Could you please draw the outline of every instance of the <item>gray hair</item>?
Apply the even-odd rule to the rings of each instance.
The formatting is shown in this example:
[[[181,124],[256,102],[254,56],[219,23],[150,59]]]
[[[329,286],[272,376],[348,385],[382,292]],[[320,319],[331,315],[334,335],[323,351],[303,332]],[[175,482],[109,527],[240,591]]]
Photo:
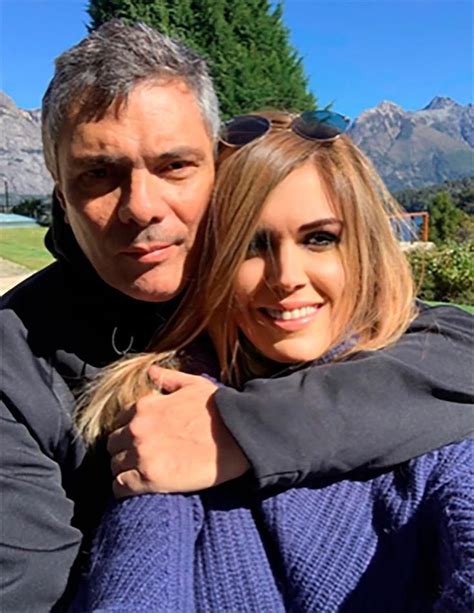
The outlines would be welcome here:
[[[64,122],[75,111],[86,120],[100,119],[114,101],[126,101],[128,94],[138,82],[177,78],[181,79],[195,95],[210,137],[216,142],[220,126],[218,102],[206,62],[195,52],[179,41],[164,35],[143,23],[128,25],[117,18],[104,24],[76,45],[58,57],[55,62],[56,70],[42,101],[42,133],[44,154],[46,165],[53,177],[57,178],[57,164],[56,153],[59,134]]]

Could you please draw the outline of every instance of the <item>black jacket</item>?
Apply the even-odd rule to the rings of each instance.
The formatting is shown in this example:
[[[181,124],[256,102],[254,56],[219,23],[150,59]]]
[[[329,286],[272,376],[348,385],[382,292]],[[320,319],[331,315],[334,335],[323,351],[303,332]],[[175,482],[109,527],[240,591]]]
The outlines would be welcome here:
[[[59,215],[46,242],[59,260],[5,295],[1,317],[2,361],[1,444],[2,532],[0,550],[1,612],[49,612],[64,592],[84,534],[89,534],[111,492],[107,458],[99,448],[94,455],[86,455],[81,441],[76,438],[70,418],[76,394],[85,379],[102,366],[118,358],[119,351],[144,349],[152,334],[168,317],[174,304],[154,305],[130,300],[104,284],[88,264]],[[220,414],[250,460],[255,488],[293,485],[308,479],[317,479],[358,469],[371,472],[465,437],[472,429],[472,317],[453,307],[424,309],[401,340],[394,347],[374,353],[362,353],[343,363],[305,368],[276,379],[251,381],[242,392],[224,388],[217,392],[216,401]],[[60,602],[53,610],[63,609]]]

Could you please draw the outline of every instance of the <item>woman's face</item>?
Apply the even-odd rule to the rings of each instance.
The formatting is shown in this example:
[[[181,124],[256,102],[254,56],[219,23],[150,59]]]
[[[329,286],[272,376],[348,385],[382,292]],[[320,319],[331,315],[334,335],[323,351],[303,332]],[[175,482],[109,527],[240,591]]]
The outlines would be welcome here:
[[[326,194],[318,173],[312,163],[307,163],[289,174],[270,194],[264,206],[256,234],[250,246],[247,258],[238,272],[235,288],[238,304],[237,323],[242,332],[261,353],[278,362],[296,362],[316,359],[326,351],[340,331],[341,325],[337,315],[346,281],[339,245],[342,238],[343,223]]]

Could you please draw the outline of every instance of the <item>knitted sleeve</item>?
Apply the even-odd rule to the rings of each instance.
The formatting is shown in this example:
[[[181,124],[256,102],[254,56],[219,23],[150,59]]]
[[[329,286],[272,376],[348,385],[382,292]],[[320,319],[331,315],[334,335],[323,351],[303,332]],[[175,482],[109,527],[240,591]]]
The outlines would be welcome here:
[[[104,515],[92,545],[87,572],[82,576],[77,594],[70,612],[118,611],[122,613],[157,612],[170,612],[183,613],[194,610],[193,597],[193,548],[203,518],[198,497],[179,495],[143,495],[112,503]]]
[[[459,444],[446,447],[439,452],[437,468],[430,482],[429,502],[439,531],[439,568],[441,583],[439,590],[439,597],[434,608],[434,613],[471,613],[474,609],[474,488],[474,441],[471,439]]]

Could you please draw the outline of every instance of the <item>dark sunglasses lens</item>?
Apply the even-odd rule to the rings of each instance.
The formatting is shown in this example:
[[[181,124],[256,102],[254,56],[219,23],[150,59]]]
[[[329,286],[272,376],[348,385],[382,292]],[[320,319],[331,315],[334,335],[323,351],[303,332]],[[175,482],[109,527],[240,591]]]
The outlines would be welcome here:
[[[322,110],[320,111],[309,111],[303,112],[300,116],[296,118],[293,124],[293,129],[300,135],[309,139],[322,140],[332,139],[346,131],[350,122],[349,118],[335,112]]]
[[[271,125],[266,118],[255,115],[248,115],[235,117],[224,124],[221,134],[221,139],[224,143],[235,146],[243,146],[264,135],[270,129]]]

